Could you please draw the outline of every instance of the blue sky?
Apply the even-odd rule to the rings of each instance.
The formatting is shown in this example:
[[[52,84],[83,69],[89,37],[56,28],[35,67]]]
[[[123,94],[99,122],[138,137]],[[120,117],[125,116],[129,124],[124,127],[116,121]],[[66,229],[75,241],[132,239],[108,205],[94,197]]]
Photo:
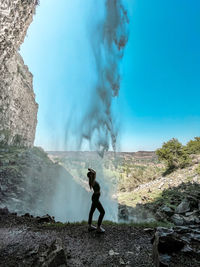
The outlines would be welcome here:
[[[153,150],[161,146],[163,142],[175,137],[184,143],[195,136],[200,136],[200,109],[199,105],[200,89],[200,0],[178,0],[125,0],[130,20],[129,39],[121,65],[122,79],[120,92],[118,98],[114,100],[115,118],[120,124],[120,146],[122,151]],[[81,112],[89,103],[88,95],[95,76],[94,70],[91,68],[93,59],[88,36],[90,32],[90,27],[102,17],[103,0],[41,0],[32,24],[29,29],[28,34],[20,51],[34,76],[34,88],[36,99],[39,104],[38,122],[35,145],[40,145],[47,150],[58,149],[64,149],[64,140],[66,121],[74,112]]]

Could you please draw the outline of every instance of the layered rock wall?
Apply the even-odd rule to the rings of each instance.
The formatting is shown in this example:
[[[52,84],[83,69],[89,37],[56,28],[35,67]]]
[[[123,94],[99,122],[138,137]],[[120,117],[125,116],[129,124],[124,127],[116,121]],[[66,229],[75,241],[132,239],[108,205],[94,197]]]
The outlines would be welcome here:
[[[29,71],[27,66],[25,66],[22,58],[18,52],[19,48],[25,37],[28,27],[32,21],[36,5],[38,0],[2,0],[0,3],[0,144],[4,144],[24,146],[32,146],[34,142],[36,126],[37,124],[37,114],[38,106],[35,100],[35,96],[33,90],[32,75]]]

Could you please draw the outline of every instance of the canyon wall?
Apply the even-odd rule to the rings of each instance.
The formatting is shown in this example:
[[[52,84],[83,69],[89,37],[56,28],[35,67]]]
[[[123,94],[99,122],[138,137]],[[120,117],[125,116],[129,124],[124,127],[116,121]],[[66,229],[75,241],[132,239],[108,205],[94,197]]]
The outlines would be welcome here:
[[[25,65],[21,56],[18,52],[20,46],[23,42],[28,28],[32,21],[36,6],[38,2],[37,0],[2,0],[0,3],[0,144],[5,144],[23,146],[33,146],[37,121],[37,116],[38,106],[35,100],[35,95],[33,91],[33,76],[29,71],[27,66]]]

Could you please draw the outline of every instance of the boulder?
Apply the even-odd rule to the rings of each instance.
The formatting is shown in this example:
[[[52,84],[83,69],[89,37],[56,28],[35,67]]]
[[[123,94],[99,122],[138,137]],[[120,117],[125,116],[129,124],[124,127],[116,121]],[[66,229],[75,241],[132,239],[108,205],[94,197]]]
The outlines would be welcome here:
[[[179,234],[184,234],[188,232],[188,227],[186,226],[177,226],[173,227],[173,230]]]
[[[195,224],[199,224],[200,222],[199,216],[192,214],[190,216],[186,217],[184,215],[183,220],[184,218],[184,224],[189,225]]]
[[[151,233],[151,235],[154,231],[154,229],[152,228],[144,228],[143,231],[145,231],[147,233]]]
[[[165,219],[166,219],[166,214],[162,212],[159,210],[155,213],[155,215],[157,220],[162,221]]]
[[[182,243],[177,240],[173,240],[173,239],[172,235],[173,231],[167,231],[168,229],[167,230],[162,228],[163,227],[158,227],[153,239],[153,260],[156,267],[165,267],[169,266],[171,258],[170,254],[172,253],[174,249],[177,250],[178,250],[184,246]]]
[[[41,217],[37,217],[37,222],[40,223],[55,223],[54,217],[51,217],[51,216],[47,214]]]
[[[48,267],[67,266],[66,257],[65,253],[62,246],[62,242],[61,239],[57,238],[57,239],[53,241],[50,245],[44,244],[46,245],[41,245],[37,248],[31,251],[28,251],[28,252],[25,257],[27,266],[35,266]]]
[[[200,226],[192,226],[188,227],[184,226],[178,226],[173,228],[169,229],[162,227],[157,227],[156,231],[152,240],[153,246],[153,257],[154,263],[156,267],[165,266],[171,266],[171,262],[173,262],[173,266],[177,266],[178,262],[179,266],[184,266],[178,261],[181,257],[184,263],[185,258],[191,261],[191,257],[195,259],[195,264],[192,266],[199,266],[200,262],[199,246],[196,245],[199,244],[200,238]],[[178,255],[180,258],[178,260]],[[189,265],[184,265],[185,267]],[[189,258],[186,257],[188,257],[189,254]]]
[[[125,261],[121,258],[120,259],[119,264],[122,265],[126,265]]]
[[[177,207],[175,211],[176,213],[181,214],[185,213],[189,211],[190,211],[190,202],[186,199],[184,199]]]
[[[189,216],[194,215],[199,211],[196,210],[194,210],[190,212],[186,212],[185,215],[185,216]]]
[[[184,220],[183,216],[178,214],[174,214],[171,218],[172,222],[176,225],[180,225],[178,226],[184,225]]]
[[[62,244],[61,239],[56,239],[49,247],[46,251],[42,253],[40,258],[39,259],[40,264],[41,262],[41,266],[48,267],[65,266],[66,266],[66,257],[64,251],[62,247]]]
[[[155,239],[154,243],[157,240],[156,244],[157,242],[159,252],[163,253],[163,254],[167,253],[168,254],[179,251],[180,250],[184,247],[184,245],[183,241],[178,239],[174,234],[174,230],[172,229],[167,229],[163,227],[159,227],[158,226],[157,231],[155,234]]]
[[[175,213],[174,212],[171,208],[167,206],[163,206],[162,208],[161,206],[161,210],[160,208],[161,212],[163,212],[169,216],[171,216]]]

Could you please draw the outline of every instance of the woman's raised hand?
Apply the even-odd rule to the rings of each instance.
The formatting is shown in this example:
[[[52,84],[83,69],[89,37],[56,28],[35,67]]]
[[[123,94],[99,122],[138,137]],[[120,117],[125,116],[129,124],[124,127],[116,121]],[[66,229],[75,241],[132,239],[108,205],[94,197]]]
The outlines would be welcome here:
[[[95,174],[96,174],[96,171],[91,168],[88,168],[89,171]]]

